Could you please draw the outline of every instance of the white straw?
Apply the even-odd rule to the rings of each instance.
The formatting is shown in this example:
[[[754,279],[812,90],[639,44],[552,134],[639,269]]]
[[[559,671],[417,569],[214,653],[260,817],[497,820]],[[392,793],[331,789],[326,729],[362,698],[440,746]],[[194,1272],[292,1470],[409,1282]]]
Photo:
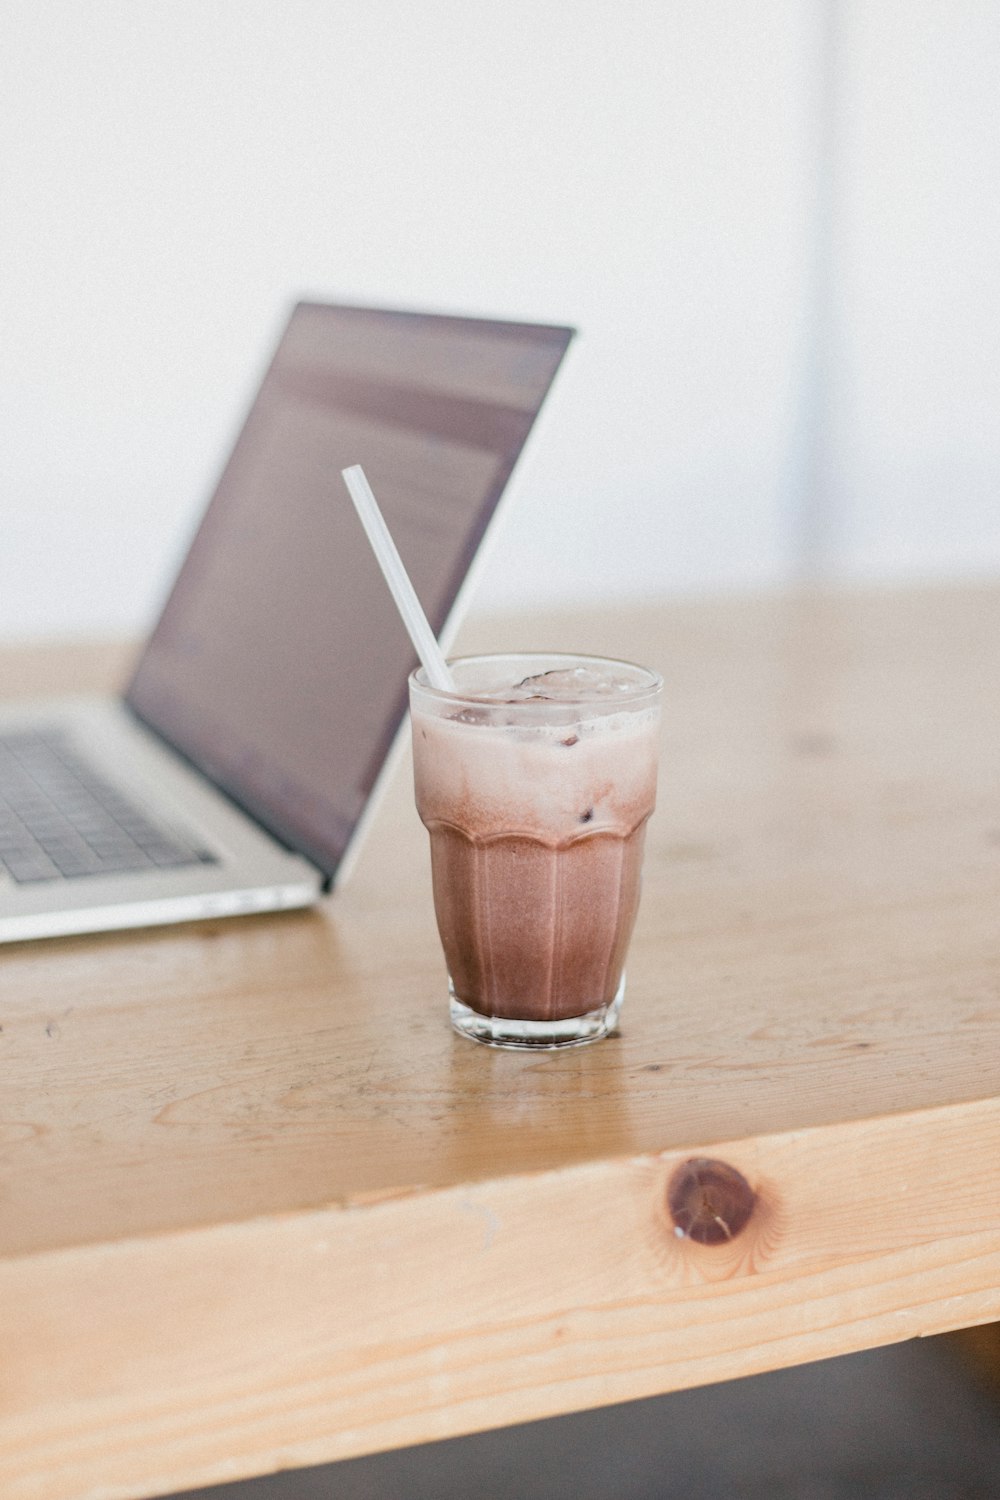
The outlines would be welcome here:
[[[415,592],[361,465],[352,465],[341,472],[358,514],[431,686],[442,691],[455,692],[454,680]]]

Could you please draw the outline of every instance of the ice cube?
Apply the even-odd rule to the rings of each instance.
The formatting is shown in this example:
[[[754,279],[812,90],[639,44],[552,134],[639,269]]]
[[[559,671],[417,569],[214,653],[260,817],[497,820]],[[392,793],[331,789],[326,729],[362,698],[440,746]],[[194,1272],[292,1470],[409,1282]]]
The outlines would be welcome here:
[[[555,669],[525,678],[511,690],[510,701],[522,701],[534,699],[572,702],[583,698],[588,700],[614,698],[628,691],[634,684],[609,672],[583,666]]]

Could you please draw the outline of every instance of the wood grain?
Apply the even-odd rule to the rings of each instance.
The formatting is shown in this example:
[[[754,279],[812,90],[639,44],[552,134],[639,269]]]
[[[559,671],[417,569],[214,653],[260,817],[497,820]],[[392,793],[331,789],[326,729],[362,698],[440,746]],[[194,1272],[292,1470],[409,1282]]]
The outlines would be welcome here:
[[[389,793],[352,882],[314,912],[0,949],[0,1492],[6,1500],[91,1500],[152,1494],[662,1391],[1000,1317],[1000,701],[1000,587],[894,592],[851,592],[472,624],[465,646],[603,650],[656,665],[667,684],[660,808],[653,822],[621,1035],[586,1050],[529,1057],[480,1049],[448,1032],[425,844],[404,766]],[[735,1237],[702,1246],[676,1233],[667,1202],[670,1176],[692,1157],[714,1157],[744,1175],[754,1194],[753,1214]],[[128,654],[113,645],[0,652],[0,678],[11,695],[113,682]]]

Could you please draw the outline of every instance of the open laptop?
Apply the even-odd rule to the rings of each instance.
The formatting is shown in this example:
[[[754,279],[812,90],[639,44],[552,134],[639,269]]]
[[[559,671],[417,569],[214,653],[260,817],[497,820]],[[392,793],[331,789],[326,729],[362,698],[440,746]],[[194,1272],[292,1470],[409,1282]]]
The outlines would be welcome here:
[[[307,905],[344,876],[406,713],[406,678],[416,659],[339,473],[346,465],[363,464],[434,630],[447,639],[455,628],[459,593],[572,336],[570,328],[302,302],[295,307],[157,624],[120,699],[9,706],[0,711],[0,940],[8,941]]]

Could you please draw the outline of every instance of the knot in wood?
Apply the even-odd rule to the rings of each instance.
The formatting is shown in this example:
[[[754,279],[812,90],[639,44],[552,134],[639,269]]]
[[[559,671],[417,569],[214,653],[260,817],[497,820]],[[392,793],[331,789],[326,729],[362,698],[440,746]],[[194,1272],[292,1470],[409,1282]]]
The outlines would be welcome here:
[[[667,1200],[676,1233],[705,1246],[730,1242],[744,1229],[754,1211],[756,1195],[742,1174],[724,1161],[700,1157],[690,1159],[675,1169],[668,1186]]]

